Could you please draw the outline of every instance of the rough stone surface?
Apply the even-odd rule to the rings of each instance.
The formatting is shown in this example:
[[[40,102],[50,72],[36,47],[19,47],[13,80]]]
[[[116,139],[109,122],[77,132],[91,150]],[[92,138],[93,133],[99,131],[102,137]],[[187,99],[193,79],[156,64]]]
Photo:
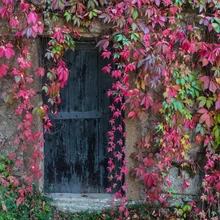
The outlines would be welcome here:
[[[66,194],[52,193],[54,194],[49,194],[48,196],[53,199],[52,205],[56,206],[58,210],[74,212],[81,211],[94,211],[112,208],[114,206],[111,204],[112,196],[111,194],[78,194],[64,193]],[[116,204],[120,201],[117,202],[115,199]]]
[[[16,103],[12,104],[5,103],[5,102],[2,97],[4,91],[5,92],[6,92],[11,89],[11,86],[13,82],[13,78],[11,76],[7,75],[7,76],[2,78],[0,81],[0,154],[2,154],[6,156],[11,154],[18,150],[17,146],[13,145],[13,140],[17,133],[17,124],[19,123],[20,119],[17,115],[15,115],[14,111],[16,107]],[[3,59],[2,61],[1,59],[1,63],[6,63],[10,67],[10,63],[6,60]],[[12,63],[16,63],[16,58],[12,58],[11,61]]]
[[[184,171],[183,173],[182,171],[182,176],[180,177],[178,173],[180,173],[179,172],[178,168],[174,167],[170,169],[169,179],[171,180],[172,184],[172,186],[174,194],[181,194],[186,195],[184,194],[196,195],[198,194],[201,186],[200,185],[201,180],[200,179],[199,175],[197,175],[192,178],[190,178],[188,173]],[[190,179],[189,183],[189,187],[185,189],[182,187],[184,183],[187,179]]]

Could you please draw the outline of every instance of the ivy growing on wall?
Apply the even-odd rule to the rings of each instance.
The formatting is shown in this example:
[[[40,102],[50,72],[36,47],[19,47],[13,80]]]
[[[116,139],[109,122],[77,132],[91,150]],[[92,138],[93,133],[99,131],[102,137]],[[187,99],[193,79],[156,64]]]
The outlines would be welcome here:
[[[157,120],[148,120],[151,131],[141,132],[148,134],[136,142],[137,151],[130,156],[140,165],[132,171],[133,175],[143,184],[146,200],[151,201],[158,201],[166,206],[170,193],[171,182],[168,174],[174,163],[184,168],[189,167],[195,172],[202,170],[203,181],[201,185],[202,193],[199,201],[190,203],[194,218],[203,219],[217,219],[219,206],[220,186],[219,156],[220,136],[220,97],[219,89],[220,81],[220,4],[218,0],[110,0],[44,0],[40,1],[28,0],[1,0],[0,14],[2,22],[8,26],[7,32],[1,35],[0,58],[0,78],[7,76],[13,77],[14,81],[10,89],[1,95],[8,104],[16,103],[15,114],[23,118],[17,126],[18,134],[14,139],[14,145],[19,146],[20,152],[24,152],[31,148],[30,169],[24,172],[21,180],[1,176],[0,180],[18,186],[22,183],[31,185],[34,177],[41,178],[42,172],[39,165],[43,158],[43,132],[33,130],[33,117],[40,117],[44,124],[44,131],[49,131],[52,125],[47,114],[51,105],[56,113],[58,104],[62,101],[60,97],[61,89],[66,85],[69,73],[63,58],[64,51],[75,48],[75,39],[79,39],[83,29],[89,30],[97,21],[102,25],[109,25],[108,29],[104,30],[97,44],[104,58],[109,60],[109,64],[103,68],[104,74],[110,74],[115,80],[107,94],[112,97],[113,103],[110,107],[112,114],[110,124],[108,152],[113,152],[108,162],[108,169],[111,174],[110,186],[106,191],[111,192],[117,182],[123,180],[124,176],[128,174],[127,161],[123,156],[126,150],[122,139],[126,137],[124,129],[125,120],[123,116],[127,107],[129,121],[147,114],[154,115]],[[36,38],[41,35],[47,35],[50,39],[45,57],[53,61],[54,67],[47,72],[40,65],[37,69],[33,69],[28,48],[32,38]],[[35,75],[47,78],[47,82],[42,88],[48,96],[49,105],[41,104],[34,106],[33,102],[36,92],[33,88]],[[190,159],[188,152],[194,147],[195,143],[200,146],[204,155],[202,163],[196,163]],[[125,183],[115,195],[123,201],[119,211],[129,214],[125,206],[127,200],[125,194],[127,187]],[[21,204],[25,198],[25,194],[31,191],[22,186],[19,190],[20,196],[17,201],[17,205]],[[14,160],[17,167],[22,166],[22,161],[15,153],[8,156],[10,160]],[[115,172],[115,159],[120,161],[120,173]],[[115,132],[120,132],[122,138],[115,143],[114,138]],[[182,185],[184,189],[189,187],[189,178]],[[131,83],[131,75],[135,77],[135,84]],[[9,61],[16,58],[13,64]],[[119,146],[120,152],[115,151]],[[121,122],[119,125],[116,120]]]

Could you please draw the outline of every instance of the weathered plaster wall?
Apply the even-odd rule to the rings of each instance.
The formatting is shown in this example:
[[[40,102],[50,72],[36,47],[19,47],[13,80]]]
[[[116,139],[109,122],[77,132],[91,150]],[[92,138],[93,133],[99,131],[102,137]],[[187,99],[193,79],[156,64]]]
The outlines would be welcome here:
[[[17,48],[13,48],[16,50],[16,56],[10,59],[10,61],[6,60],[1,61],[9,65],[10,70],[6,77],[3,77],[0,81],[0,154],[7,156],[13,153],[18,153],[18,158],[24,162],[23,166],[19,170],[17,174],[19,176],[22,170],[27,170],[30,168],[29,159],[26,159],[32,154],[32,150],[28,150],[22,153],[21,150],[14,142],[15,137],[16,138],[18,134],[17,130],[17,126],[21,121],[22,117],[15,114],[15,110],[18,103],[16,100],[14,103],[5,103],[2,94],[11,90],[14,82],[13,76],[9,73],[13,68],[18,66],[17,61],[17,56],[18,52],[19,52]],[[31,69],[27,72],[34,77],[34,82],[32,86],[37,92],[33,100],[34,107],[38,105],[38,103],[42,101],[41,94],[41,83],[39,78],[34,71],[39,65],[39,58],[37,45],[37,41],[33,40],[28,40],[29,48],[28,46],[29,52],[27,59],[31,61],[33,65]],[[40,119],[35,117],[34,122],[33,131],[37,131],[42,130],[42,125]],[[13,92],[11,95],[13,96]]]

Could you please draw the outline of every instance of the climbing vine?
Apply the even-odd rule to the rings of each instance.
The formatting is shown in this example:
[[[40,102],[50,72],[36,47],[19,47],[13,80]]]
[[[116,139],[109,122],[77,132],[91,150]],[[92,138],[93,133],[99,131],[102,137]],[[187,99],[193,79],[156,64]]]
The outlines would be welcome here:
[[[52,125],[47,113],[52,110],[56,114],[58,105],[62,102],[60,95],[61,89],[66,85],[69,73],[63,58],[64,52],[75,47],[75,39],[79,39],[82,31],[88,31],[98,22],[105,25],[97,41],[97,45],[102,53],[102,57],[109,60],[109,64],[103,68],[104,74],[110,74],[114,80],[112,87],[106,94],[114,100],[110,107],[113,116],[110,121],[111,129],[108,133],[109,137],[108,151],[111,155],[108,162],[109,179],[110,185],[106,190],[111,193],[120,181],[121,189],[114,195],[122,200],[120,210],[128,217],[128,212],[125,206],[127,185],[123,182],[125,176],[129,173],[142,182],[146,201],[158,201],[166,207],[168,199],[172,196],[172,188],[169,173],[172,166],[177,163],[181,170],[189,167],[194,173],[199,173],[203,179],[201,186],[201,196],[199,201],[193,201],[188,209],[193,211],[195,219],[217,219],[219,207],[220,177],[220,158],[219,154],[220,138],[220,95],[219,91],[220,79],[220,3],[216,0],[193,0],[189,1],[181,0],[124,0],[120,1],[94,0],[45,0],[41,1],[21,0],[1,0],[0,14],[1,20],[8,28],[1,35],[0,58],[0,78],[7,76],[13,77],[14,81],[10,89],[2,94],[4,101],[10,104],[16,103],[15,114],[21,117],[21,121],[17,126],[18,133],[14,140],[14,145],[18,146],[18,152],[8,156],[18,168],[24,164],[19,155],[27,151],[32,153],[29,159],[30,168],[23,173],[22,180],[13,179],[14,186],[32,183],[34,177],[41,178],[42,174],[40,164],[43,159],[43,131],[35,131],[34,126],[34,117],[40,117],[44,124],[44,131],[49,131]],[[125,134],[125,119],[130,120],[142,119],[145,114],[153,117],[146,122],[151,129],[143,128],[141,140],[137,140],[136,150],[130,157],[138,162],[138,166],[128,172],[127,165],[128,161],[124,156],[126,149],[124,142]],[[53,62],[53,68],[46,71],[42,65],[34,69],[30,56],[29,49],[33,38],[46,34],[50,39],[45,57]],[[33,85],[37,77],[47,77],[46,82],[42,89],[48,97],[48,103],[34,105],[34,99],[36,92]],[[190,152],[196,145],[200,147],[203,157],[202,161],[194,161],[190,156]],[[16,203],[20,205],[25,198],[26,190],[24,185],[19,189],[20,196]],[[185,189],[191,185],[188,177],[181,186]],[[120,164],[120,173],[116,171],[115,161]],[[115,132],[120,133],[120,138],[115,142]],[[181,212],[177,212],[177,216],[181,216]]]

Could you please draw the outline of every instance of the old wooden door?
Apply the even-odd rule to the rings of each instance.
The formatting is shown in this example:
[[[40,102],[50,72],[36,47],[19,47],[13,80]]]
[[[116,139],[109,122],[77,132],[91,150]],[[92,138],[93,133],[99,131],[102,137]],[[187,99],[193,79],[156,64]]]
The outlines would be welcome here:
[[[51,116],[54,126],[50,133],[45,134],[45,160],[44,165],[45,173],[45,192],[74,193],[105,193],[105,189],[108,185],[107,174],[107,153],[106,149],[108,144],[108,138],[107,133],[110,119],[109,102],[106,92],[111,87],[111,78],[101,72],[103,65],[103,60],[94,45],[83,43],[77,44],[76,51],[68,51],[65,56],[70,74],[67,86],[62,90],[61,95],[62,102],[59,108],[59,112],[57,116]]]

